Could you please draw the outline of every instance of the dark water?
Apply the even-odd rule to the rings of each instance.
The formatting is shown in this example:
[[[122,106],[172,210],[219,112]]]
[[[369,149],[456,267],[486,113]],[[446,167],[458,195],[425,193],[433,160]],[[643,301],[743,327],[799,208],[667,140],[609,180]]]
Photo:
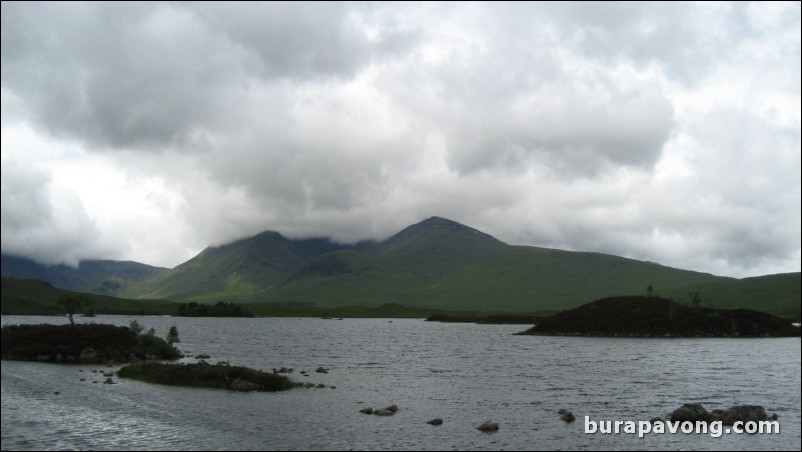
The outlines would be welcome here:
[[[618,339],[512,336],[526,326],[488,326],[469,324],[445,324],[403,319],[229,319],[103,316],[79,320],[126,325],[133,319],[163,337],[171,325],[177,325],[184,353],[210,353],[212,363],[222,361],[267,370],[281,366],[295,368],[292,379],[332,385],[337,389],[298,389],[281,393],[250,393],[169,387],[118,379],[115,385],[92,384],[92,369],[111,370],[104,367],[2,361],[2,450],[45,449],[191,449],[296,450],[351,449],[459,450],[606,449],[800,450],[800,339]],[[697,434],[602,435],[584,433],[584,415],[593,420],[643,420],[666,415],[685,402],[701,402],[709,410],[741,404],[763,405],[769,413],[778,413],[782,429],[780,435],[724,435],[718,438]],[[65,318],[2,316],[2,323],[66,323]],[[396,403],[401,410],[393,417],[368,416],[358,412],[365,407],[381,408]],[[500,423],[500,430],[490,435],[474,428],[487,419]],[[563,407],[573,411],[578,421],[566,425],[556,412]],[[437,416],[445,422],[437,428],[425,423]],[[327,375],[314,372],[318,365],[331,369]]]

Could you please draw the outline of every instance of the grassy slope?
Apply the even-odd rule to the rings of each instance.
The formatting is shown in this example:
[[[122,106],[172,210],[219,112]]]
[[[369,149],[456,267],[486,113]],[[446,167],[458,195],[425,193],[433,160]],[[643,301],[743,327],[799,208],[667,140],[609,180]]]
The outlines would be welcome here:
[[[10,313],[21,315],[51,315],[62,314],[66,312],[56,304],[58,300],[64,293],[71,292],[55,288],[44,282],[33,280],[22,280],[3,277],[0,283],[0,308],[3,314]],[[87,298],[91,300],[94,304],[93,308],[95,312],[103,314],[137,314],[142,313],[163,315],[175,313],[177,305],[171,302],[162,300],[137,300],[121,299],[103,295],[86,294]]]
[[[702,305],[718,308],[743,308],[754,309],[775,314],[798,321],[800,320],[801,308],[800,297],[802,293],[802,280],[801,273],[792,273],[771,275],[728,281],[697,284],[673,290],[665,290],[664,294],[676,300],[685,302],[689,300],[688,292],[698,291],[703,301]]]
[[[442,310],[484,310],[529,312],[564,309],[612,294],[643,294],[650,283],[658,287],[675,287],[693,284],[724,281],[728,279],[597,253],[580,253],[530,247],[510,246],[482,234],[475,234],[470,230],[454,232],[448,224],[436,226],[375,256],[352,252],[342,252],[326,256],[328,269],[338,268],[335,272],[312,267],[284,285],[262,295],[268,301],[287,300],[313,302],[320,306],[375,305],[391,302]]]
[[[77,268],[64,265],[44,265],[28,259],[3,254],[2,259],[2,276],[20,279],[36,279],[46,281],[59,288],[80,292],[117,296],[130,285],[140,283],[168,271],[169,269],[128,261],[94,260],[82,260]]]
[[[290,241],[273,232],[266,232],[256,236],[238,241],[228,245],[207,248],[197,256],[152,280],[130,289],[125,295],[134,298],[170,298],[176,300],[188,300],[208,303],[220,301],[239,301],[251,299],[261,290],[280,284],[307,262],[308,258],[302,250],[292,245]]]
[[[699,291],[703,300],[712,302],[715,307],[747,307],[800,319],[800,273],[738,280],[666,267],[656,264],[596,253],[571,252],[523,246],[510,246],[472,228],[444,219],[435,217],[407,228],[384,242],[364,245],[359,250],[345,250],[324,240],[293,241],[271,231],[223,246],[208,248],[191,260],[145,283],[128,287],[128,298],[167,298],[177,301],[255,303],[271,303],[253,310],[258,315],[282,315],[287,312],[332,312],[326,309],[354,310],[353,306],[372,308],[390,303],[399,303],[422,312],[458,311],[533,312],[558,311],[608,296],[645,294],[647,286],[652,285],[657,294],[683,302],[688,300],[688,292]],[[297,303],[314,304],[315,310],[301,309]],[[40,313],[52,312],[53,307],[43,306]],[[309,257],[331,250],[335,251],[313,258]]]

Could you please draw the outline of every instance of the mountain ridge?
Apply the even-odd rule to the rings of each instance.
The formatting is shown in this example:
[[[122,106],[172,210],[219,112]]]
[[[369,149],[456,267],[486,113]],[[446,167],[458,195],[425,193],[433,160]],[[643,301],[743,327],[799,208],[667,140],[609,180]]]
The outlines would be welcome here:
[[[768,304],[774,310],[798,312],[800,295],[793,274],[766,283],[764,279],[742,283],[740,289],[732,289],[737,279],[669,267],[658,264],[601,253],[569,251],[507,244],[481,231],[441,217],[430,217],[378,242],[363,241],[353,245],[339,244],[324,238],[290,239],[274,231],[267,231],[220,246],[208,247],[194,257],[172,269],[167,269],[143,280],[125,282],[116,295],[128,298],[167,298],[177,301],[259,303],[300,303],[322,307],[354,305],[371,306],[394,303],[437,309],[513,311],[524,312],[565,309],[608,296],[644,294],[647,286],[653,285],[658,292],[683,299],[692,290],[701,290],[703,298],[714,298],[717,307],[750,305],[740,294],[748,287],[761,287],[752,296],[767,288],[780,287]]]

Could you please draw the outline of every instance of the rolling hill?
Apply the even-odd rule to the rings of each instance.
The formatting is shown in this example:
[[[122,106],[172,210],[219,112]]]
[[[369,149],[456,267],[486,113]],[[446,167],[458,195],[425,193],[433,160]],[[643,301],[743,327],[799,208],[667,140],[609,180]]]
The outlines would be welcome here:
[[[20,279],[34,279],[45,281],[58,288],[74,291],[103,295],[116,296],[122,293],[132,284],[137,284],[155,277],[170,269],[129,261],[97,260],[82,260],[76,268],[66,265],[44,265],[30,259],[3,254],[1,258],[2,276]]]
[[[509,245],[475,229],[444,218],[433,217],[410,226],[379,243],[363,242],[353,246],[333,243],[327,239],[291,240],[276,232],[266,232],[222,246],[208,248],[193,258],[171,270],[160,271],[149,278],[127,281],[116,295],[131,298],[170,299],[176,301],[255,303],[322,308],[349,306],[377,306],[394,303],[425,309],[456,311],[532,312],[559,311],[609,296],[644,295],[651,284],[659,295],[686,302],[689,292],[698,292],[707,304],[714,303],[716,308],[745,307],[800,318],[800,273],[737,279],[668,267],[653,263],[604,254]]]
[[[56,305],[62,294],[74,292],[54,287],[45,281],[2,277],[0,281],[0,310],[4,315],[11,313],[19,315],[58,315],[64,313],[64,309]],[[100,314],[128,314],[133,315],[145,313],[150,314],[174,314],[177,306],[174,302],[162,300],[139,300],[121,299],[109,296],[93,294],[85,294],[92,303],[92,310]]]

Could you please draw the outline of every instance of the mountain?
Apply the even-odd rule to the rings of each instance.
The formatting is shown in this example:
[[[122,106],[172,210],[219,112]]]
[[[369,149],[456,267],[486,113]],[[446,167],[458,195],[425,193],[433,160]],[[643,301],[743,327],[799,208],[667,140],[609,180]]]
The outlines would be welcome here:
[[[124,294],[129,297],[162,298],[207,302],[252,300],[260,294],[284,282],[319,254],[337,251],[345,247],[324,239],[289,240],[276,232],[269,231],[222,246],[209,247],[190,260],[141,284],[130,287]]]
[[[355,304],[372,305],[390,302],[440,309],[460,310],[537,311],[565,309],[606,296],[624,294],[634,295],[643,294],[649,285],[664,289],[711,283],[723,283],[732,279],[598,253],[571,252],[544,248],[508,245],[480,231],[447,219],[433,217],[409,227],[364,252],[341,252],[324,255],[303,268],[284,284],[262,295],[265,301],[311,302],[327,306]]]
[[[559,311],[610,296],[645,295],[648,285],[653,287],[655,296],[671,297],[683,303],[695,292],[705,305],[718,308],[743,307],[762,310],[798,319],[800,315],[800,273],[738,279],[667,267],[658,264],[599,253],[573,252],[538,247],[509,245],[481,231],[444,218],[432,217],[408,227],[383,241],[343,245],[322,238],[293,240],[269,231],[225,245],[207,248],[195,257],[171,270],[158,269],[149,277],[126,279],[114,295],[130,298],[147,298],[205,302],[268,303],[284,306],[313,306],[320,308],[351,306],[377,306],[393,303],[429,310],[523,312]],[[73,276],[96,288],[117,280],[104,273],[93,278]],[[47,275],[55,287],[68,278],[57,279]],[[4,256],[3,275],[7,265]]]
[[[77,268],[64,265],[44,265],[30,259],[2,254],[1,259],[2,276],[20,279],[34,279],[45,281],[58,288],[74,291],[114,296],[124,292],[129,286],[149,280],[169,270],[164,268],[128,261],[98,260],[82,260]]]
[[[0,280],[0,309],[4,315],[12,313],[18,315],[55,315],[64,313],[64,309],[57,304],[62,295],[75,292],[57,288],[44,281],[29,279],[17,279],[3,276]],[[171,302],[162,300],[127,300],[104,295],[86,294],[87,299],[92,302],[91,310],[100,314],[119,314],[136,315],[144,313],[164,315],[175,313],[177,305]]]

